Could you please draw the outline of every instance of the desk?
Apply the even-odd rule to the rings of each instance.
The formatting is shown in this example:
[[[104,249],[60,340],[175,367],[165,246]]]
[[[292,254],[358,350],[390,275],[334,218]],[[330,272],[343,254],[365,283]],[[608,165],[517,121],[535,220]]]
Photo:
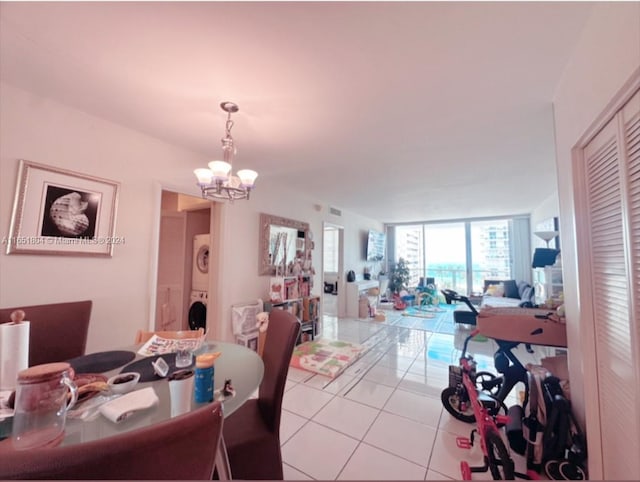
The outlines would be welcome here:
[[[350,282],[346,284],[346,316],[352,318],[359,318],[359,300],[361,295],[367,295],[369,302],[376,307],[379,299],[379,294],[374,296],[369,296],[367,291],[373,288],[379,288],[379,280],[363,280],[361,281]],[[368,318],[368,314],[367,316],[364,318]]]
[[[218,342],[206,342],[204,347],[198,351],[204,352],[219,351],[222,355],[215,361],[214,389],[222,388],[226,378],[232,378],[236,396],[226,400],[223,404],[225,417],[237,409],[251,396],[261,383],[264,371],[262,359],[255,352],[237,344]],[[71,445],[108,437],[164,421],[170,418],[170,395],[167,379],[160,379],[156,381],[138,384],[137,389],[152,386],[159,399],[158,405],[134,415],[119,424],[112,423],[100,414],[95,420],[89,421],[67,418],[65,433],[62,445]],[[221,447],[215,460],[221,481],[230,477],[224,442],[221,438]],[[108,377],[121,372],[122,366],[103,374]],[[197,404],[192,400],[192,410],[208,405],[204,403]],[[122,348],[128,350],[137,351],[141,345]],[[136,360],[144,358],[136,354]]]

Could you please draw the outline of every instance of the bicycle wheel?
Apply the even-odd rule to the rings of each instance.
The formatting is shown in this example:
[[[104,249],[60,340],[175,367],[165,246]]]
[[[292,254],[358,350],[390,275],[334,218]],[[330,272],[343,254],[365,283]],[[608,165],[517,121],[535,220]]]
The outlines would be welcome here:
[[[444,407],[449,413],[457,419],[466,423],[475,423],[475,416],[470,402],[466,396],[466,390],[464,389],[459,390],[455,387],[446,387],[441,393],[441,400]],[[461,393],[466,399],[467,400],[461,400]],[[461,405],[464,405],[464,409],[460,409]]]
[[[475,380],[475,384],[478,390],[484,391],[491,394],[495,396],[499,391],[502,385],[502,378],[498,381],[493,382],[497,378],[495,374],[485,371],[481,371],[476,373]]]
[[[514,463],[510,456],[508,450],[498,432],[490,431],[485,434],[485,440],[488,463],[492,476],[494,480],[513,480],[515,476],[514,471]]]
[[[578,465],[573,463],[569,461],[562,461],[559,466],[559,471],[562,476],[567,480],[587,480],[586,474],[583,468]]]

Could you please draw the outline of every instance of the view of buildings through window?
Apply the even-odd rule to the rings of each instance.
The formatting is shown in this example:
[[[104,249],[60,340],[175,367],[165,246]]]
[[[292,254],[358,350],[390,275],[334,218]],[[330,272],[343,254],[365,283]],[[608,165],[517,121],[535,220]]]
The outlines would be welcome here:
[[[339,239],[338,241],[339,232],[338,228],[330,226],[324,226],[323,251],[323,266],[324,272],[333,273],[337,273],[339,268],[338,269],[339,260],[338,255]]]
[[[498,219],[496,220],[468,221],[448,223],[430,223],[411,225],[399,225],[395,227],[395,255],[393,261],[403,257],[409,265],[411,277],[410,286],[417,286],[421,277],[434,277],[438,289],[452,289],[462,294],[481,292],[485,279],[511,279],[512,253],[510,241],[510,219]]]

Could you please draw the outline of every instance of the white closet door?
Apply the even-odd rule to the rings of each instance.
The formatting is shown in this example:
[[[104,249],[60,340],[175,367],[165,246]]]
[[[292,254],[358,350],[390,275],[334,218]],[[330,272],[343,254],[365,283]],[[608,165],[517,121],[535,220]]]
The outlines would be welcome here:
[[[628,215],[630,246],[630,270],[632,274],[633,292],[632,300],[633,305],[632,318],[634,322],[636,341],[640,336],[640,91],[638,91],[632,99],[625,107],[622,112],[624,127],[624,136],[626,151],[626,164],[628,201]],[[640,375],[636,381],[640,386]]]
[[[626,479],[635,474],[640,474],[640,406],[639,372],[640,364],[638,325],[638,312],[640,273],[640,92],[636,94],[584,149],[585,185],[587,189],[587,205],[578,209],[578,215],[584,214],[590,227],[590,246],[593,312],[595,316],[596,359],[601,430],[603,467],[605,479]]]

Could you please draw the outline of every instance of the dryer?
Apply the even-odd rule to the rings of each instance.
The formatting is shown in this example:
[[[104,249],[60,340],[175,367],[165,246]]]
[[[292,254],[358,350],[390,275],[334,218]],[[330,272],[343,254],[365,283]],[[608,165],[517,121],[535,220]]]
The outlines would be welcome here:
[[[206,331],[206,324],[207,306],[208,294],[204,291],[194,291],[191,292],[189,309],[188,314],[188,319],[189,329],[196,330],[202,328]]]
[[[208,292],[209,288],[209,256],[210,234],[200,234],[194,236],[193,245],[192,287],[191,287],[192,291]]]

